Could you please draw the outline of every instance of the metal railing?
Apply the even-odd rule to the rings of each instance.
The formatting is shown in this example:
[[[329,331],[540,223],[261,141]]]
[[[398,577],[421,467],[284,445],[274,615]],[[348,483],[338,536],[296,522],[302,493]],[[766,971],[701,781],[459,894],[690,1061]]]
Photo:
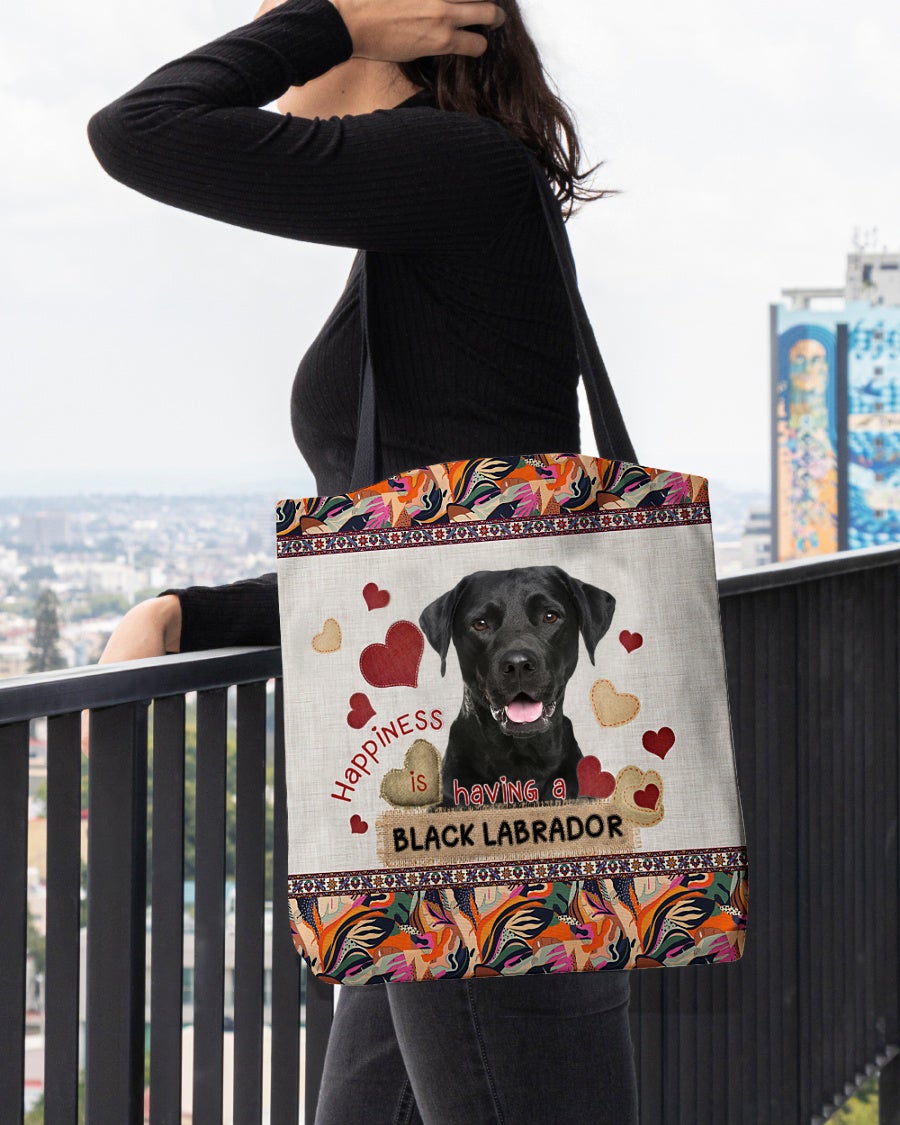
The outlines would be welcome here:
[[[0,899],[3,903],[3,972],[0,978],[0,1120],[12,1123],[22,1118],[28,776],[30,719],[47,715],[47,927],[44,1024],[45,1070],[44,1114],[47,1122],[76,1122],[79,1082],[81,709],[90,709],[85,1066],[85,1120],[118,1125],[144,1120],[144,1082],[149,1080],[151,1122],[181,1122],[185,765],[185,695],[196,691],[196,886],[194,931],[193,1122],[223,1121],[226,769],[228,689],[236,685],[237,784],[240,788],[235,849],[234,1062],[233,1121],[260,1121],[262,1102],[265,798],[267,682],[274,679],[274,887],[287,886],[286,826],[280,684],[280,649],[249,649],[196,654],[36,675],[0,684]],[[296,1123],[300,1118],[301,1016],[305,1041],[305,1102],[311,1117],[331,1021],[333,989],[306,981],[305,968],[291,944],[286,896],[275,896],[271,961],[270,1122]],[[152,828],[150,1051],[149,1075],[145,1075],[145,972],[148,828]],[[148,824],[148,708],[152,700],[153,820]]]
[[[153,1125],[181,1121],[185,807],[185,695],[196,692],[196,885],[194,957],[193,1122],[223,1122],[223,1069],[227,695],[236,684],[236,812],[233,1120],[241,1125],[263,1120],[263,1043],[266,727],[274,725],[274,928],[271,947],[270,1123],[312,1121],[332,1013],[333,989],[309,981],[290,940],[286,901],[287,861],[279,649],[246,649],[178,656],[0,681],[0,894],[3,953],[0,980],[0,1119],[21,1122],[25,1009],[27,816],[30,720],[48,717],[45,1121],[58,1125],[76,1122],[79,1081],[81,710],[90,709],[85,1068],[86,1118],[90,1125],[142,1122],[147,1084]],[[900,738],[900,548],[885,548],[748,571],[719,582],[732,718],[750,862],[751,907],[745,956],[737,964],[633,975],[631,1013],[643,1125],[782,1125],[821,1122],[875,1067],[882,1069],[881,1121],[900,1121],[898,1022]],[[145,937],[147,900],[152,904],[149,1073],[145,1074]],[[152,701],[152,806],[148,825],[148,704]],[[147,884],[148,827],[152,843],[150,893]]]

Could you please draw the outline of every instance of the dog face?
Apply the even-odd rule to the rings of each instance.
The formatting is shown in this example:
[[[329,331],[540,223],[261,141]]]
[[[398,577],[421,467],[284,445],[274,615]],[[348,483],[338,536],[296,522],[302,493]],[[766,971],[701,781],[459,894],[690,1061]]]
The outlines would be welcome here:
[[[418,621],[431,646],[441,655],[441,671],[444,675],[450,640],[456,648],[469,702],[479,710],[486,706],[501,733],[520,738],[546,733],[561,715],[565,687],[577,664],[580,633],[593,664],[595,646],[610,627],[615,604],[612,594],[574,578],[557,566],[533,566],[500,571],[478,571],[466,576],[455,587],[428,605]]]

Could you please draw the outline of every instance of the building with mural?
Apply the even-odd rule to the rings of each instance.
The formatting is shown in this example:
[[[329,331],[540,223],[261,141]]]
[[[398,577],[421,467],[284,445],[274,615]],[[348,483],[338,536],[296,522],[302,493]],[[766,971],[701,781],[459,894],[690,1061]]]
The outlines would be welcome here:
[[[900,541],[900,254],[857,252],[848,255],[846,286],[840,289],[783,289],[791,304],[770,307],[772,386],[772,559],[780,561]],[[832,307],[814,307],[827,301]]]

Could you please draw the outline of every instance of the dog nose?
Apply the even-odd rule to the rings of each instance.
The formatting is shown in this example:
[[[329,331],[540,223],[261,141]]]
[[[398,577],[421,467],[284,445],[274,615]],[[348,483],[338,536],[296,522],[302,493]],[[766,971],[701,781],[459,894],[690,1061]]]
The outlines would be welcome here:
[[[524,672],[534,672],[536,668],[536,659],[533,653],[522,650],[513,650],[504,654],[500,662],[501,671],[505,674],[516,674]]]

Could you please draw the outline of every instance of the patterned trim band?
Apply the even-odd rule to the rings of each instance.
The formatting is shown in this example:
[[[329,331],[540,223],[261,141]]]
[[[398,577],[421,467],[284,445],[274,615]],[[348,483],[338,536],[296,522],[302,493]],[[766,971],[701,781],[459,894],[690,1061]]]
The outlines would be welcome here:
[[[481,458],[433,464],[397,474],[366,488],[341,495],[281,500],[276,506],[276,531],[279,557],[473,540],[653,526],[672,523],[709,522],[707,481],[704,477],[582,455],[559,453],[502,458]],[[582,517],[594,517],[593,523],[570,523]],[[553,517],[560,517],[567,522],[557,525]]]
[[[612,531],[649,529],[676,525],[707,524],[711,522],[709,506],[705,504],[691,504],[678,507],[633,510],[625,509],[590,515],[557,516],[532,519],[471,521],[453,525],[359,532],[354,534],[312,535],[277,540],[277,558],[364,552],[402,548],[592,533]]]
[[[692,850],[646,853],[627,855],[574,857],[559,861],[537,861],[501,864],[474,864],[389,871],[377,870],[288,876],[288,896],[332,895],[413,890],[425,887],[507,885],[527,882],[568,881],[581,879],[655,875],[673,875],[690,872],[747,869],[747,847],[740,846],[713,850]]]

